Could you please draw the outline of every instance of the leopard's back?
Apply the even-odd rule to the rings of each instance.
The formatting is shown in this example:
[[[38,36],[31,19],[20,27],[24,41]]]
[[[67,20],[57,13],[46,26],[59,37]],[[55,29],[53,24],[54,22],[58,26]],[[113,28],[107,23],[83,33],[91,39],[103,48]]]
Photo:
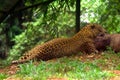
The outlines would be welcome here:
[[[65,56],[64,52],[65,54],[66,52],[66,56],[71,54],[73,50],[72,49],[69,43],[70,43],[71,39],[70,41],[70,38],[57,38],[55,39],[54,39],[50,41],[40,45],[38,45],[29,51],[27,52],[18,60],[13,61],[12,63],[22,63],[30,60],[35,58],[39,60],[39,59],[42,60],[48,60],[53,58],[57,58],[60,57]],[[70,50],[71,48],[71,52]]]

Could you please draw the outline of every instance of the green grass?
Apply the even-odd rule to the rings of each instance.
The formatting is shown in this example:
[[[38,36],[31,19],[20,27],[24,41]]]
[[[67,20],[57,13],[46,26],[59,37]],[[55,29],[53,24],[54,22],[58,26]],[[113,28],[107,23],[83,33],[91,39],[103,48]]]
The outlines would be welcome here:
[[[8,77],[6,74],[1,74],[0,72],[0,80],[2,80]]]
[[[19,64],[20,70],[16,73],[18,74],[13,75],[12,77],[16,79],[16,78],[20,78],[20,80],[47,80],[49,78],[65,78],[69,80],[109,80],[110,78],[115,76],[115,74],[113,74],[109,71],[116,70],[120,70],[120,53],[115,53],[111,50],[107,50],[109,51],[105,51],[104,54],[102,54],[100,58],[96,58],[92,59],[87,58],[85,61],[80,59],[80,55],[82,55],[83,54],[79,54],[76,59],[76,56],[67,57],[59,58],[55,60],[47,61],[40,61],[38,65],[34,65],[31,60],[29,63]],[[1,73],[0,75],[0,80],[2,80],[9,76]],[[11,77],[10,74],[9,77]]]
[[[43,61],[38,65],[36,66],[31,62],[27,64],[24,64],[20,65],[20,69],[22,69],[16,74],[19,75],[19,76],[24,78],[31,77],[32,79],[33,80],[46,80],[48,78],[67,78],[69,80],[77,79],[86,80],[100,80],[105,79],[107,80],[109,77],[114,76],[112,74],[106,71],[102,71],[97,64],[88,62],[84,62],[84,63],[78,60],[74,60],[69,58],[63,57],[65,58],[61,58],[56,61],[52,62],[43,62]]]
[[[101,67],[103,69],[107,68],[105,69],[110,70],[120,70],[120,53],[116,53],[110,52],[112,53],[109,52],[105,52],[107,53],[103,54],[101,58],[94,61],[94,62],[98,62],[96,64],[100,66],[98,67]]]

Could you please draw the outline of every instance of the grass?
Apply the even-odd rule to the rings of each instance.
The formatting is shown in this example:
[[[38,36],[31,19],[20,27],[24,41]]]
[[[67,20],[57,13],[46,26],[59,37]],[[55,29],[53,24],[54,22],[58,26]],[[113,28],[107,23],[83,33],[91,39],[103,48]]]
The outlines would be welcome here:
[[[0,80],[2,80],[8,77],[6,74],[1,74],[0,72]]]
[[[108,80],[112,77],[116,75],[108,71],[113,70],[120,70],[120,53],[117,53],[117,54],[112,51],[109,50],[109,51],[104,52],[104,54],[102,54],[100,58],[96,58],[92,60],[90,59],[86,59],[86,61],[81,61],[83,60],[79,59],[80,56],[77,56],[78,58],[75,58],[75,56],[69,57],[65,57],[54,60],[46,61],[40,61],[39,64],[35,65],[31,60],[29,63],[21,64],[19,65],[20,69],[13,77],[16,78],[21,78],[18,80],[47,80],[49,78],[64,78],[68,80]],[[2,74],[0,74],[0,80],[2,80],[7,77],[8,77],[8,75]]]
[[[110,70],[120,70],[120,59],[119,61],[120,57],[120,53],[108,53],[108,55],[106,51],[105,55],[104,53],[101,58],[96,60],[97,63],[95,64],[99,65],[100,68]],[[94,62],[95,62],[95,61],[94,60]]]
[[[48,78],[67,78],[69,80],[77,79],[86,80],[96,80],[107,79],[112,76],[112,74],[106,71],[102,71],[96,64],[88,62],[84,62],[84,63],[79,60],[74,60],[69,58],[63,57],[65,58],[61,58],[54,62],[43,62],[43,61],[38,65],[36,66],[31,62],[27,64],[24,64],[20,65],[21,70],[16,74],[22,77],[31,77],[32,79],[33,80],[46,80]],[[27,79],[22,79],[25,80]]]

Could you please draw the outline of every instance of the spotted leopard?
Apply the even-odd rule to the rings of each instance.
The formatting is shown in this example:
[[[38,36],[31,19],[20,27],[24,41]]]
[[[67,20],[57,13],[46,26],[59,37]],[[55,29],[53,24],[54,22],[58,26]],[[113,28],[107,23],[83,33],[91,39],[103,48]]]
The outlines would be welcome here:
[[[44,60],[48,60],[53,58],[57,58],[65,56],[69,56],[73,54],[77,54],[79,52],[84,52],[82,53],[86,52],[85,50],[87,50],[87,54],[88,53],[93,53],[97,52],[97,51],[94,45],[93,40],[99,33],[105,33],[106,31],[103,27],[97,24],[89,24],[84,27],[76,34],[72,37],[68,38],[57,38],[49,41],[40,45],[38,45],[29,51],[24,54],[19,60],[12,61],[12,63],[23,63],[28,61],[32,59]]]

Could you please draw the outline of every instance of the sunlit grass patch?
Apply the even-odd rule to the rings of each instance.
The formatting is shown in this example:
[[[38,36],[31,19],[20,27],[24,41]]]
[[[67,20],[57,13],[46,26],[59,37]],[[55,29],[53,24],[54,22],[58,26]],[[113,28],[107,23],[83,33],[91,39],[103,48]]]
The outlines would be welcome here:
[[[8,77],[6,74],[4,74],[0,73],[0,80],[2,80]]]
[[[115,53],[111,52],[111,53],[109,51],[105,52],[104,54],[102,54],[101,58],[98,59],[93,61],[93,63],[95,63],[103,70],[113,70],[120,69],[119,66],[120,68],[119,64],[120,66],[120,59],[119,61],[120,57],[120,53]]]
[[[35,65],[31,62],[27,64],[24,64],[20,65],[20,70],[17,74],[22,76],[23,77],[32,77],[33,80],[47,80],[45,79],[55,77],[58,78],[67,78],[69,80],[76,79],[91,80],[89,79],[93,80],[98,79],[96,80],[102,79],[106,79],[112,76],[112,74],[108,72],[104,71],[101,70],[95,63],[85,62],[84,63],[79,60],[75,60],[68,58],[65,57],[63,58],[58,59],[54,62],[47,62],[41,61],[39,65],[35,66],[37,65]]]

